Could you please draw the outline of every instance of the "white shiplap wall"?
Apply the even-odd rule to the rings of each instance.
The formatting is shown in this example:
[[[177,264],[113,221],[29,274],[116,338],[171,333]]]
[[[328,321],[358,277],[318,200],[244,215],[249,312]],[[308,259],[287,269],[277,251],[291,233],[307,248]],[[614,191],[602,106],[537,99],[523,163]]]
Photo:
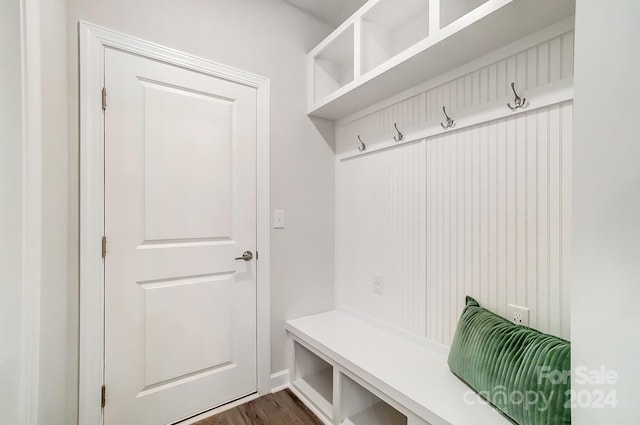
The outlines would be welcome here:
[[[395,148],[343,161],[341,165],[341,195],[338,219],[341,224],[340,240],[342,272],[339,280],[344,283],[339,289],[344,305],[419,335],[424,335],[426,322],[425,299],[427,294],[425,284],[426,274],[425,264],[426,252],[426,174],[425,161],[426,143],[406,143]],[[384,293],[379,295],[372,292],[372,276],[382,276]]]
[[[431,137],[356,156],[342,156],[337,165],[337,290],[339,306],[419,336],[449,346],[466,294],[474,296],[487,308],[505,315],[508,302],[531,308],[530,326],[569,339],[569,292],[564,279],[570,228],[572,113],[572,102],[565,102]],[[358,133],[367,141],[386,143],[393,134],[393,122],[408,128],[440,120],[441,105],[446,104],[451,114],[503,98],[509,101],[511,80],[524,92],[573,75],[573,32],[568,32],[486,67],[337,128],[337,148],[342,153],[352,152]],[[372,291],[373,276],[382,276],[385,292],[380,295]]]

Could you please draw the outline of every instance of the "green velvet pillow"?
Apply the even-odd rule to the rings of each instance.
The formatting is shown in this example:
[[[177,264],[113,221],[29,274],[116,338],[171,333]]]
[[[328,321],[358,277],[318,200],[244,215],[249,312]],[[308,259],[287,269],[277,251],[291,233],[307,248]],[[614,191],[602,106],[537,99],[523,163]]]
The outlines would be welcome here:
[[[466,306],[457,327],[448,358],[450,370],[512,421],[520,425],[562,425],[571,423],[571,413],[569,400],[570,382],[570,342],[523,326],[519,326],[483,308],[472,297],[467,297]],[[472,397],[464,397],[469,402],[480,402]]]

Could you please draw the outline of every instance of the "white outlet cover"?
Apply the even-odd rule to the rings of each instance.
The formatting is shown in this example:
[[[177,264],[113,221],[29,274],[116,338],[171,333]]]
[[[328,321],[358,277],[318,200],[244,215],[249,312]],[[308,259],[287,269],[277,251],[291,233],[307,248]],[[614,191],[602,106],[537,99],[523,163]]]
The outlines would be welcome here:
[[[530,320],[529,321],[530,312],[529,308],[511,304],[508,304],[507,309],[507,319],[518,325],[529,326]],[[518,315],[521,318],[518,321]]]
[[[372,279],[372,288],[374,293],[379,294],[383,294],[384,290],[384,284],[383,277],[378,275],[374,275]]]

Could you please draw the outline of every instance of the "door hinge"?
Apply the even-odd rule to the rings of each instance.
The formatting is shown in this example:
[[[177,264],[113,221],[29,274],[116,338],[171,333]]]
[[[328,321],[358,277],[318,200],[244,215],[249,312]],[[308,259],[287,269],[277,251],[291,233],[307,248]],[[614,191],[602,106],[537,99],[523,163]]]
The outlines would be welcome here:
[[[106,87],[103,87],[102,90],[102,109],[105,110],[106,110],[107,104],[107,92]]]
[[[102,258],[105,258],[107,253],[107,240],[106,236],[103,236],[101,242],[101,248]]]
[[[106,387],[104,384],[101,388],[101,407],[104,408],[106,404]]]

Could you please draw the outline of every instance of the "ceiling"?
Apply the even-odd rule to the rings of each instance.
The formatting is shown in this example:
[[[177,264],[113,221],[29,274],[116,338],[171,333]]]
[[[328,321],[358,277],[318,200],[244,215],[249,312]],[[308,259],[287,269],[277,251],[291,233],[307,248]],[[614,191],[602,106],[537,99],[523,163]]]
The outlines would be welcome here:
[[[368,0],[284,0],[287,2],[329,24],[335,27],[339,26],[343,22],[365,3]]]

